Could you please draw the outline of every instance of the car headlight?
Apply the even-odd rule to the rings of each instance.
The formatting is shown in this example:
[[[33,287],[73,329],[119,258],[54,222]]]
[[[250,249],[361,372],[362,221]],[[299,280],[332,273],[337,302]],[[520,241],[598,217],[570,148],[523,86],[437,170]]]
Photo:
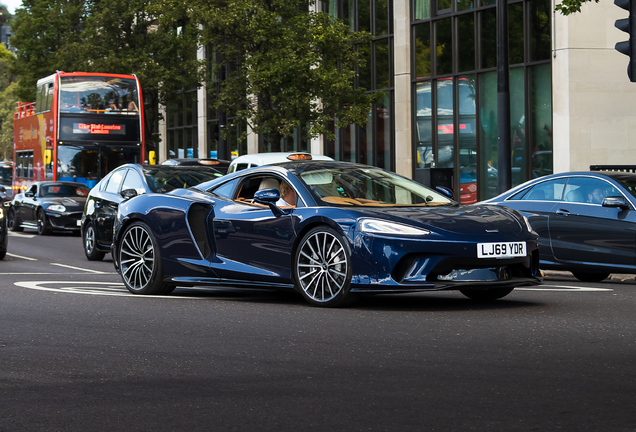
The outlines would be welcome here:
[[[357,223],[361,232],[375,234],[413,235],[417,235],[418,236],[430,234],[430,231],[398,223],[391,222],[375,219],[362,219]]]
[[[52,205],[48,207],[47,210],[57,212],[65,212],[66,210],[65,206],[61,205]]]

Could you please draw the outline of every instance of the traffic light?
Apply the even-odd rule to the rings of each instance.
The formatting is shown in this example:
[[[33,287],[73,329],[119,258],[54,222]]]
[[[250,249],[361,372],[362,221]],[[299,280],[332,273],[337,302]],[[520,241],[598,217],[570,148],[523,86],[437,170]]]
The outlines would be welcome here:
[[[631,82],[636,82],[636,0],[615,0],[614,3],[621,8],[627,10],[629,13],[629,17],[615,21],[615,27],[629,34],[629,40],[616,43],[615,48],[618,51],[626,55],[630,58],[627,70],[629,78]]]

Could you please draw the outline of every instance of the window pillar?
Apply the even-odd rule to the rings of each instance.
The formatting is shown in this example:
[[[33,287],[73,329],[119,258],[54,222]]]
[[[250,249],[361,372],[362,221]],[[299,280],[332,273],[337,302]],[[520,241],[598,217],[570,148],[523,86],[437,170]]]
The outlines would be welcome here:
[[[394,72],[395,106],[394,112],[400,114],[395,116],[395,172],[409,178],[413,178],[412,118],[411,83],[411,65],[410,30],[409,1],[393,1],[394,13]]]

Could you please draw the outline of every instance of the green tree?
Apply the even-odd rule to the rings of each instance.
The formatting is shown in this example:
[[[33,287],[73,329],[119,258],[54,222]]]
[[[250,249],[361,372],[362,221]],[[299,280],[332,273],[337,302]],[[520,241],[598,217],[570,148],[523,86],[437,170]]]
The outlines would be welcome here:
[[[157,103],[168,103],[175,98],[178,90],[199,86],[201,65],[196,56],[198,33],[186,25],[187,5],[183,2],[167,0],[24,0],[22,8],[17,11],[12,42],[18,49],[18,55],[12,70],[21,76],[16,93],[23,100],[35,100],[35,81],[58,70],[113,73],[136,74],[140,81],[144,100],[152,109],[147,110],[146,127],[149,131],[158,117]]]
[[[583,4],[589,2],[594,1],[598,4],[599,0],[562,0],[562,2],[555,6],[555,10],[560,11],[564,15],[569,15],[573,13],[580,12],[580,9]]]
[[[13,144],[13,115],[15,110],[17,99],[15,92],[17,85],[14,78],[9,72],[10,63],[13,59],[13,55],[5,48],[4,44],[0,43],[0,159],[12,160]]]
[[[371,37],[368,33],[352,32],[346,24],[325,14],[311,11],[313,0],[202,0],[193,4],[192,20],[202,25],[202,43],[213,47],[221,60],[215,68],[215,73],[226,72],[216,106],[247,121],[255,131],[274,144],[282,138],[291,136],[297,127],[305,134],[304,138],[321,134],[333,137],[327,126],[330,119],[335,119],[337,128],[353,124],[365,125],[371,104],[379,95],[365,94],[365,89],[353,87],[357,66],[363,63],[356,47],[369,45]]]

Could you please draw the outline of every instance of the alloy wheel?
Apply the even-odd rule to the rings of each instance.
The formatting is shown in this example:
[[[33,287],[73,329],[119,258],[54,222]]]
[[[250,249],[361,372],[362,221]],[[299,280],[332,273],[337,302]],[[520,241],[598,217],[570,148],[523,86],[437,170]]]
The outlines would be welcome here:
[[[348,267],[348,257],[344,247],[340,240],[330,232],[318,231],[304,240],[300,248],[297,264],[297,276],[298,282],[305,293],[310,299],[320,303],[332,300],[344,289],[347,283]]]
[[[93,252],[95,245],[95,234],[94,229],[92,225],[89,225],[87,229],[86,228],[85,239],[85,249],[87,253],[87,254],[91,254]]]
[[[121,242],[120,253],[120,258],[121,274],[129,288],[133,290],[140,290],[146,287],[151,280],[155,266],[155,254],[152,240],[149,233],[142,227],[137,225],[129,229],[125,234]]]

